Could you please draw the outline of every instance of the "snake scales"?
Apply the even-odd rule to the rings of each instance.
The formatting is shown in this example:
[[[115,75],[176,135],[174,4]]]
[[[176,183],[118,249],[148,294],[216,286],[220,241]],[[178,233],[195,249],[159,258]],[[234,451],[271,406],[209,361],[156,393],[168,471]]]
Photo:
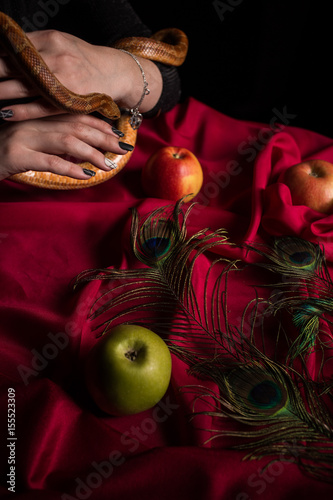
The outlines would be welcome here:
[[[127,115],[121,113],[117,105],[109,95],[98,93],[83,95],[77,94],[64,87],[50,70],[23,30],[15,21],[0,11],[0,43],[6,51],[25,74],[37,87],[40,93],[60,109],[67,113],[76,114],[86,114],[97,112],[109,119],[116,121],[115,126],[125,134],[122,140],[134,145],[136,141],[137,131],[133,129],[129,123]],[[182,64],[187,54],[188,42],[186,35],[180,30],[173,28],[159,31],[149,38],[141,37],[131,37],[121,39],[114,44],[114,48],[126,50],[134,55],[169,65],[178,66]],[[130,158],[131,152],[124,155],[119,155],[106,151],[104,155],[116,164],[116,168],[108,172],[100,170],[87,162],[79,164],[83,168],[87,168],[95,172],[95,176],[85,180],[80,180],[48,172],[41,172],[31,170],[11,176],[10,179],[18,182],[51,189],[78,189],[98,184],[107,180],[116,175],[126,164]]]

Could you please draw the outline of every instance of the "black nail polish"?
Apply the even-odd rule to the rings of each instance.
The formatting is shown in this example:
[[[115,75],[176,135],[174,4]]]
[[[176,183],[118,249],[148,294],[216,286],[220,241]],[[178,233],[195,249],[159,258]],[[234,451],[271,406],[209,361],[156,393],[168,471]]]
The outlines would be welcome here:
[[[121,142],[118,143],[120,147],[124,150],[128,151],[132,151],[134,148],[134,146],[130,145],[130,144],[119,141]]]
[[[95,172],[91,170],[84,168],[83,171],[85,174],[91,177],[95,176]]]
[[[5,109],[0,111],[0,118],[5,119],[5,118],[9,118],[13,117],[14,113],[11,109]]]
[[[113,126],[112,127],[112,131],[120,137],[123,137],[124,135],[124,133]]]

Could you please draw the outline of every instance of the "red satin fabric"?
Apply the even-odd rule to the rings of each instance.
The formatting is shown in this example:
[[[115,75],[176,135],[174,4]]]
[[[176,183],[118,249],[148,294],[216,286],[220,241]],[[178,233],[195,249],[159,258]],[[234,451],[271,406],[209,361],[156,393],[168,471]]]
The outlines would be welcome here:
[[[292,127],[292,117],[287,110],[273,110],[270,124],[238,121],[222,114],[193,99],[189,99],[165,115],[142,124],[134,154],[125,169],[109,182],[84,190],[69,192],[48,191],[3,181],[0,185],[1,349],[0,358],[1,392],[1,499],[12,498],[8,490],[9,454],[7,424],[8,388],[15,388],[16,400],[15,457],[16,497],[21,500],[87,498],[102,500],[135,498],[142,499],[226,499],[243,500],[260,498],[281,499],[328,497],[333,494],[333,486],[304,476],[295,464],[280,461],[261,472],[268,459],[243,461],[244,452],[231,450],[213,441],[205,443],[210,434],[207,430],[215,424],[209,416],[191,420],[193,394],[178,391],[184,385],[197,383],[196,379],[188,375],[185,364],[173,357],[173,374],[169,390],[158,407],[138,415],[120,418],[110,417],[98,412],[85,392],[82,376],[83,359],[96,340],[86,320],[87,309],[100,286],[96,281],[74,294],[70,281],[84,269],[113,266],[126,268],[136,264],[129,247],[130,208],[135,207],[143,214],[170,202],[145,197],[140,184],[140,171],[148,157],[159,147],[170,145],[186,147],[197,156],[204,170],[204,184],[188,222],[189,235],[204,227],[226,229],[232,242],[263,242],[275,235],[295,235],[323,243],[330,268],[333,260],[333,216],[324,216],[305,207],[293,206],[288,188],[276,181],[283,170],[303,159],[318,158],[333,161],[333,140],[309,131]],[[253,275],[245,273],[240,281],[233,277],[229,307],[235,309],[233,316],[239,318],[253,291],[251,286]],[[250,260],[255,258],[236,247],[215,248],[215,253]],[[211,257],[207,256],[194,279],[199,291],[205,270]],[[311,357],[311,372],[316,373],[316,359]],[[205,409],[204,404],[199,402],[196,410]]]

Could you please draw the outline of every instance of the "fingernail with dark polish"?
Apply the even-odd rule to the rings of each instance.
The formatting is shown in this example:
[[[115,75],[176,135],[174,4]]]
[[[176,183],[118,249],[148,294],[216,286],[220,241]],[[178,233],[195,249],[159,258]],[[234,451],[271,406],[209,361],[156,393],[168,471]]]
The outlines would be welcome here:
[[[95,172],[91,170],[84,168],[83,171],[84,173],[90,177],[91,177],[95,176]]]
[[[130,145],[130,144],[119,141],[121,142],[118,143],[120,147],[124,150],[128,151],[132,151],[134,148],[134,146]]]
[[[112,131],[117,135],[120,137],[123,137],[124,135],[124,133],[113,126],[112,127]]]
[[[13,117],[14,113],[11,109],[5,109],[0,111],[0,118],[4,119]]]

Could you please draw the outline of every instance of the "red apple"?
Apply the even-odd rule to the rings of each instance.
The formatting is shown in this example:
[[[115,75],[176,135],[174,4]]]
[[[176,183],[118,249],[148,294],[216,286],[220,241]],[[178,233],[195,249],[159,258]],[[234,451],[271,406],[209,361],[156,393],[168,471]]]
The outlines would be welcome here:
[[[322,213],[329,214],[333,213],[333,164],[327,161],[318,159],[314,159],[299,163],[288,168],[280,177],[279,181],[283,182],[289,187],[294,205],[304,205],[317,211]]]
[[[195,155],[187,149],[182,147],[167,146],[161,148],[151,155],[144,167],[142,171],[142,186],[148,196],[177,201],[185,195],[190,195],[186,200],[187,202],[196,196],[200,190],[203,182],[203,174],[201,166]]]

